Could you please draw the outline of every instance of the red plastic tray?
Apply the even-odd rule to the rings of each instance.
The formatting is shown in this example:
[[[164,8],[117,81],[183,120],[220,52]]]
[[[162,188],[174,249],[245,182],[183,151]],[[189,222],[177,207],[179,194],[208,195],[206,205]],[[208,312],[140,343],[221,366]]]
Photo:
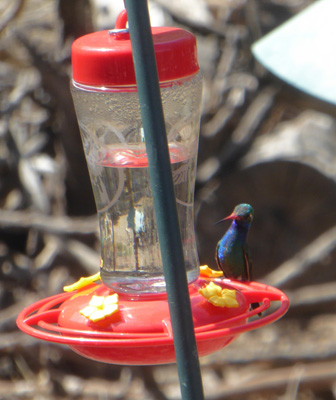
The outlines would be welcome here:
[[[123,295],[119,295],[119,311],[118,316],[94,324],[78,312],[88,304],[93,294],[102,296],[109,294],[110,290],[103,284],[98,285],[94,284],[84,291],[59,294],[39,301],[25,308],[18,316],[17,323],[20,329],[30,335],[43,340],[69,345],[74,351],[86,357],[107,363],[135,365],[149,365],[175,362],[174,344],[167,299],[165,295],[158,295],[134,298]],[[261,327],[275,321],[285,314],[289,306],[288,298],[284,293],[274,287],[254,282],[244,282],[222,279],[200,278],[189,286],[190,297],[199,356],[205,356],[223,348],[244,332]],[[211,305],[197,290],[212,281],[223,288],[236,289],[239,308],[222,308]],[[250,310],[251,303],[261,303],[257,309]],[[249,320],[261,312],[262,316]],[[273,302],[275,307],[269,308]]]

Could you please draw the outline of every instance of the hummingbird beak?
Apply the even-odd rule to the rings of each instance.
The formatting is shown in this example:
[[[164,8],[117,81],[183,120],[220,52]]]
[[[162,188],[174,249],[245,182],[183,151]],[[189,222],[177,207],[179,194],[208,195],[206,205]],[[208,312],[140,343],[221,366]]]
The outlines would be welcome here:
[[[228,220],[232,220],[237,218],[237,216],[233,211],[233,213],[223,219],[223,221]]]
[[[215,223],[215,225],[217,225],[224,222],[224,221],[228,220],[232,220],[236,218],[236,215],[233,213],[228,216],[222,219]]]

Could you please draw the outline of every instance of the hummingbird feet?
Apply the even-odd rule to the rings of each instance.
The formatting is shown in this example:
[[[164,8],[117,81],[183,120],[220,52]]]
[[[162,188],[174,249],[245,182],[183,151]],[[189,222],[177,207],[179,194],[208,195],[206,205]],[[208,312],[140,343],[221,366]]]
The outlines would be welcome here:
[[[258,303],[252,303],[250,307],[253,311],[254,310],[260,306],[260,304]],[[261,317],[262,315],[262,313],[258,313],[258,316]]]

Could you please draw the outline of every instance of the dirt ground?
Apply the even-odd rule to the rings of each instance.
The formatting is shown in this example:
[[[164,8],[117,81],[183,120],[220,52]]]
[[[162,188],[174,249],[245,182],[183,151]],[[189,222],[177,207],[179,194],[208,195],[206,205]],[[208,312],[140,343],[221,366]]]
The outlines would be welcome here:
[[[231,212],[235,203],[248,202],[254,206],[255,216],[249,238],[255,280],[278,287],[289,296],[291,306],[285,317],[271,325],[242,335],[225,349],[200,360],[206,399],[283,400],[336,400],[336,224],[336,140],[335,107],[300,92],[272,75],[255,60],[251,52],[252,43],[313,3],[309,0],[197,0],[192,8],[187,0],[169,1],[158,0],[152,3],[160,20],[192,31],[197,37],[200,64],[204,77],[204,89],[195,202],[196,231],[200,261],[215,268],[214,249],[223,232],[223,226],[214,227],[214,223]],[[174,400],[180,398],[176,365],[136,367],[101,364],[81,357],[65,346],[41,342],[19,331],[15,322],[17,314],[26,306],[39,299],[61,292],[64,285],[96,272],[100,262],[98,226],[95,207],[69,88],[71,72],[70,45],[75,38],[99,28],[97,21],[112,19],[108,9],[102,6],[97,11],[88,0],[0,0],[0,399],[143,399]]]

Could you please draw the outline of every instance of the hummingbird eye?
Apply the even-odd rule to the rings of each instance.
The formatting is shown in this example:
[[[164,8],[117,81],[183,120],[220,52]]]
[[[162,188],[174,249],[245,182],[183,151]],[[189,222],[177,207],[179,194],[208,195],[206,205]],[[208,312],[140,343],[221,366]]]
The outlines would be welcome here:
[[[243,214],[240,219],[247,222],[251,222],[253,218],[253,217],[251,213],[245,213],[247,214]]]

